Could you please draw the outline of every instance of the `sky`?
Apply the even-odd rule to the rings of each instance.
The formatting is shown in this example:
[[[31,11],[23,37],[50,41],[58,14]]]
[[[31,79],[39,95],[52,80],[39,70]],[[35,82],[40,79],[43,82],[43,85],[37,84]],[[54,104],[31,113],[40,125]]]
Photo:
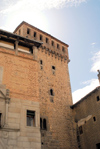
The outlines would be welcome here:
[[[73,103],[77,102],[79,100],[99,85],[98,77],[97,76],[97,72],[100,68],[100,0],[0,0],[0,29],[3,29],[7,31],[13,32],[16,27],[23,21],[25,21],[38,28],[48,33],[69,45],[69,56],[70,60],[69,67],[69,71],[71,84]]]

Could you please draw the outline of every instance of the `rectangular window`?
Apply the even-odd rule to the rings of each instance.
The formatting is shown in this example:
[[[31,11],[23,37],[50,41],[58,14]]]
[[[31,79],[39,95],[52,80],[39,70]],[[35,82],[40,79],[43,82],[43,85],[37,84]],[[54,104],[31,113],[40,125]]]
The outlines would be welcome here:
[[[52,40],[51,45],[54,46],[54,41],[53,42]]]
[[[35,126],[35,111],[33,111],[27,110],[27,126]]]
[[[52,72],[54,76],[55,74],[55,68],[56,70],[55,66],[52,66]]]
[[[27,34],[30,34],[30,30],[31,29],[27,28]]]
[[[62,52],[65,52],[65,48],[63,46],[62,48]]]
[[[59,44],[57,44],[57,49],[59,49]]]
[[[33,36],[36,37],[36,32],[34,32]]]
[[[55,66],[52,66],[52,69],[55,70]]]
[[[40,40],[42,40],[42,35],[40,35]]]
[[[46,43],[48,43],[48,38],[46,38]]]

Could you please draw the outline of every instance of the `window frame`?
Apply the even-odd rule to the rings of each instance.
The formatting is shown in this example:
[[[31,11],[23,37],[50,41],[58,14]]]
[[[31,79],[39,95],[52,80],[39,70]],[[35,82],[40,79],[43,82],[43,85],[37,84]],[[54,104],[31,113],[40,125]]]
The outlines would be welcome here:
[[[27,121],[26,124],[28,127],[36,127],[36,117],[35,119],[36,116],[35,111],[29,110],[27,110],[26,113],[26,118],[27,116],[26,121]],[[34,124],[32,126],[32,119],[33,121]],[[28,113],[33,113],[33,115],[31,114]],[[29,120],[29,121],[28,122],[28,120]]]

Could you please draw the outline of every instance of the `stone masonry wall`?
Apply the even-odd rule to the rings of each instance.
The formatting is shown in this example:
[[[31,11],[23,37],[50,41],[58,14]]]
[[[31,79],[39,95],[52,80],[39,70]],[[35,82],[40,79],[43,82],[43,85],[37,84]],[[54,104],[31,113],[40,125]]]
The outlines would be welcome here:
[[[39,103],[27,100],[23,100],[15,98],[10,98],[9,103],[6,102],[6,89],[4,85],[0,85],[0,113],[2,114],[0,130],[0,149],[41,149],[41,143],[40,126],[40,114]],[[27,126],[27,110],[30,110],[35,111],[35,127],[29,126]],[[8,104],[8,108],[7,110],[7,106]]]
[[[65,44],[48,35],[45,33],[43,33],[37,29],[35,29],[25,24],[24,24],[18,29],[21,29],[21,35],[28,38],[33,39],[34,39],[33,34],[35,30],[37,33],[37,38],[35,38],[35,40],[40,41],[40,35],[43,35],[43,46],[39,48],[38,55],[38,72],[39,92],[40,113],[40,118],[45,118],[47,122],[47,129],[45,130],[41,129],[41,138],[42,148],[45,149],[49,148],[52,149],[68,149],[73,148],[77,149],[76,144],[74,139],[75,131],[73,124],[72,111],[69,106],[72,105],[71,89],[70,84],[69,74],[68,67],[69,56],[68,55],[68,46]],[[52,97],[50,94],[50,89],[53,89],[54,94]],[[51,45],[52,39],[55,42],[53,47]],[[29,34],[27,34],[27,28],[31,29]],[[62,51],[62,46],[64,46],[66,51]],[[48,38],[49,42],[47,44],[45,40],[45,39]],[[57,44],[59,44],[59,49],[57,49]],[[54,66],[55,70],[52,69],[52,66]],[[41,63],[42,60],[42,65]]]
[[[100,131],[100,87],[97,88],[97,89],[87,96],[85,97],[83,101],[82,101],[74,107],[73,112],[75,118],[76,126],[77,130],[79,131],[78,133],[77,140],[79,147],[79,148],[86,149],[97,149],[96,146],[96,144],[100,143],[100,133],[99,133]],[[82,133],[80,133],[79,128],[82,127]],[[99,98],[98,98],[99,100],[97,100],[97,95]]]

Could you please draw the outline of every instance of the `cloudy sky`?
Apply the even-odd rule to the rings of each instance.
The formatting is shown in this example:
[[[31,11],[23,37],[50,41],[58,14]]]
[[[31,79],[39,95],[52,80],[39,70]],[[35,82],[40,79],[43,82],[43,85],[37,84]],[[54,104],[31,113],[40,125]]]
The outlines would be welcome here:
[[[25,21],[33,25],[50,34],[68,44],[69,44],[69,56],[71,61],[69,64],[69,69],[71,84],[73,99],[74,103],[83,97],[89,92],[99,85],[97,77],[97,70],[100,69],[100,0],[0,0],[0,28],[9,31],[13,32],[16,27],[23,21]]]

